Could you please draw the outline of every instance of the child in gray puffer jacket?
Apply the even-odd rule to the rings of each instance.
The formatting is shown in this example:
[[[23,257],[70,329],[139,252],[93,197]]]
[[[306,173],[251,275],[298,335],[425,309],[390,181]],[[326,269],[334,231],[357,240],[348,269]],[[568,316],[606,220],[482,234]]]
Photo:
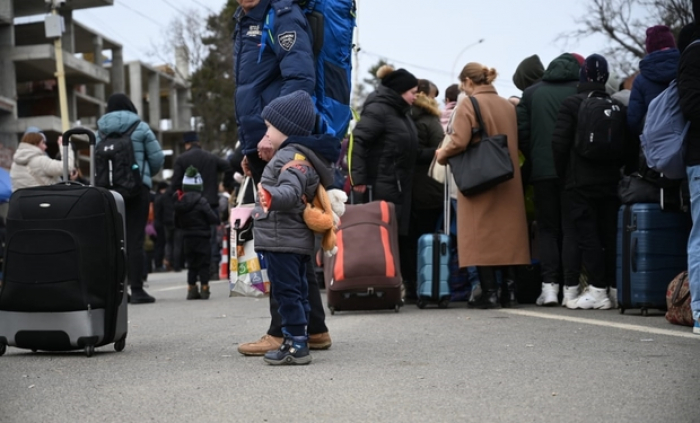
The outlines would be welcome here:
[[[258,201],[253,212],[255,249],[263,253],[268,266],[272,294],[279,305],[284,340],[279,349],[267,352],[264,357],[265,362],[273,365],[288,364],[307,364],[311,362],[307,340],[307,327],[310,309],[308,298],[308,282],[306,278],[306,266],[314,250],[315,235],[307,226],[303,218],[306,203],[313,201],[319,184],[329,186],[334,181],[330,163],[337,159],[340,146],[339,139],[325,135],[310,135],[316,121],[316,114],[312,100],[307,92],[297,91],[276,99],[263,109],[262,115],[268,128],[261,144],[267,144],[259,151],[274,151],[273,157],[261,157],[268,160],[258,187]]]

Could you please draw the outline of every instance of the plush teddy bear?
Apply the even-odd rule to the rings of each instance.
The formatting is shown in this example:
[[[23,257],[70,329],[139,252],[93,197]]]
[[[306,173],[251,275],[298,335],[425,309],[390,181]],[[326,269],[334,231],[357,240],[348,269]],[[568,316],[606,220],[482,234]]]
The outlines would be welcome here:
[[[307,203],[303,218],[309,228],[315,232],[323,235],[322,242],[322,248],[327,256],[333,256],[337,251],[335,231],[336,232],[340,216],[344,213],[347,196],[343,191],[335,189],[327,191],[320,185],[317,190],[316,195],[312,203]]]

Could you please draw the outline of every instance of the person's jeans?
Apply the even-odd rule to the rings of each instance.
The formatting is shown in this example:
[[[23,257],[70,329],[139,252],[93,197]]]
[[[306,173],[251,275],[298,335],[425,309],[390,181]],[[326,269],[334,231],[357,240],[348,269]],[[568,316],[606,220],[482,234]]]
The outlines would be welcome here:
[[[561,186],[559,180],[546,180],[533,183],[535,211],[538,231],[538,238],[543,281],[545,283],[560,284],[562,277],[562,264],[564,269],[564,282],[568,285],[574,285],[578,284],[580,269],[580,252],[576,243],[575,229],[564,205]]]
[[[286,253],[281,253],[266,251],[264,254],[268,264],[268,273],[271,284],[271,294],[279,305],[278,311],[281,316],[283,332],[293,336],[306,336],[310,310],[311,310],[308,297],[309,293],[308,284],[306,276],[309,262],[309,256],[300,254]]]
[[[687,247],[688,261],[688,271],[689,287],[691,295],[691,308],[694,319],[700,320],[700,165],[686,167],[689,185],[691,201],[691,214],[693,223],[689,238]]]

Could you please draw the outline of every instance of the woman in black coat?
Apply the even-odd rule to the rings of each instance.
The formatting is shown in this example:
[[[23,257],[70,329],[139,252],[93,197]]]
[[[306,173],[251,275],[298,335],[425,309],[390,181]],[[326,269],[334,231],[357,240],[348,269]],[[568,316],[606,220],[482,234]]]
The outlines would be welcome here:
[[[382,81],[376,91],[370,94],[363,107],[360,119],[353,132],[354,138],[350,153],[351,158],[350,169],[351,182],[356,193],[365,194],[369,184],[372,188],[373,200],[385,200],[395,205],[401,236],[408,233],[413,175],[415,167],[418,142],[416,127],[410,115],[411,106],[416,96],[418,81],[412,74],[403,69],[394,70],[389,66],[384,66],[378,70],[377,75]]]

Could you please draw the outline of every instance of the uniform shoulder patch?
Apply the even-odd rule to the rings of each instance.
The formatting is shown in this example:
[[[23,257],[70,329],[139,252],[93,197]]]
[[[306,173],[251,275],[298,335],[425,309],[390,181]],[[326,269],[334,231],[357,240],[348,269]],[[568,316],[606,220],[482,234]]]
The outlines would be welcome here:
[[[295,153],[294,158],[294,160],[306,160],[306,157],[303,155],[299,153]]]
[[[295,44],[297,37],[296,31],[288,31],[282,33],[278,35],[278,41],[280,46],[286,51],[290,51]]]

